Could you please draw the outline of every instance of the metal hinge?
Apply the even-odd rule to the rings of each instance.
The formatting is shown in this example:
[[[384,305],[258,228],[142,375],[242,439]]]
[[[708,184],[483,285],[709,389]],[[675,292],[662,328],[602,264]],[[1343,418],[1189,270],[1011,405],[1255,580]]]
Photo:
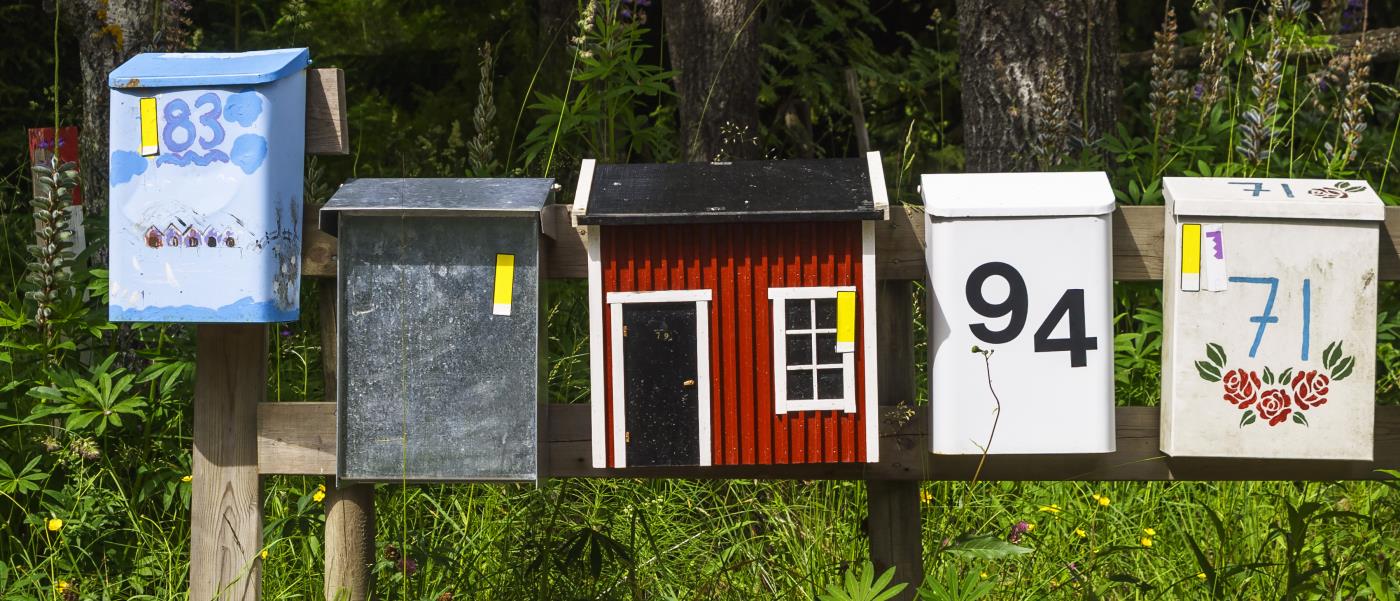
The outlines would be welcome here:
[[[624,436],[625,440],[626,443],[630,443],[630,431],[626,431]]]
[[[627,337],[628,333],[628,327],[624,325],[622,328],[622,333],[623,337]]]

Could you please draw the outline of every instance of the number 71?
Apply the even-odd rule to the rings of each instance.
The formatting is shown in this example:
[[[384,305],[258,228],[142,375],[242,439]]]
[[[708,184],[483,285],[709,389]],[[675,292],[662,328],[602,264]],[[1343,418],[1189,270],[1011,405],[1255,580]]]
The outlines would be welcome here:
[[[1250,317],[1248,321],[1258,324],[1253,342],[1249,352],[1249,357],[1254,358],[1260,345],[1268,324],[1280,322],[1278,316],[1273,314],[1273,308],[1280,280],[1276,277],[1230,277],[1229,282],[1268,285],[1269,291],[1262,314]],[[1309,357],[1310,334],[1311,300],[1310,279],[1303,279],[1302,286],[1302,326],[1301,359],[1306,362]]]

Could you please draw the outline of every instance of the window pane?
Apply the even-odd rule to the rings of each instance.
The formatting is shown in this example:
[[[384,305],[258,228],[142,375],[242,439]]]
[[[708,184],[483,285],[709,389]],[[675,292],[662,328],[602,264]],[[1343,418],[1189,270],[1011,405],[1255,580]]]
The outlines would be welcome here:
[[[836,303],[835,299],[816,299],[816,328],[836,328]]]
[[[812,347],[812,340],[810,334],[792,334],[786,336],[787,340],[786,345],[786,361],[787,365],[811,365],[813,360]]]
[[[816,335],[817,353],[817,359],[819,364],[838,364],[842,363],[842,359],[841,354],[836,352],[835,348],[836,344],[836,337],[835,333],[823,333]]]
[[[818,391],[820,399],[839,399],[843,397],[844,390],[843,373],[843,369],[823,369],[818,371]]]
[[[809,300],[801,299],[790,299],[785,301],[786,309],[786,329],[810,329],[811,317],[811,305]]]
[[[787,396],[788,400],[813,400],[813,389],[812,372],[808,370],[787,371]]]

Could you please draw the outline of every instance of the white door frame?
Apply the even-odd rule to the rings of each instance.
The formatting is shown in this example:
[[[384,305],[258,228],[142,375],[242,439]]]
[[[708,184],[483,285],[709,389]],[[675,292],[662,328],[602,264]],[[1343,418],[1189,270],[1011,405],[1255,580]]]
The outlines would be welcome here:
[[[626,467],[625,397],[623,347],[623,305],[635,303],[659,303],[694,302],[696,306],[697,352],[698,424],[699,466],[712,465],[711,450],[711,396],[709,322],[708,306],[714,296],[711,289],[643,292],[610,292],[605,296],[610,312],[610,346],[612,393],[614,467]]]

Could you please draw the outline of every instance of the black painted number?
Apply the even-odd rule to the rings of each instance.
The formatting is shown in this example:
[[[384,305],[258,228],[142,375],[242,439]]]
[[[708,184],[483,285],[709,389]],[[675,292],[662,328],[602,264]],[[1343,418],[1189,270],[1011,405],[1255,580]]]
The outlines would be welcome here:
[[[1028,302],[1027,290],[1023,277],[1014,267],[1002,262],[989,262],[978,267],[970,274],[966,284],[966,297],[971,308],[979,314],[989,318],[997,318],[1010,315],[1010,320],[1002,330],[992,330],[984,324],[974,324],[970,326],[975,336],[979,339],[990,344],[1001,344],[1010,342],[1019,336],[1025,325]],[[1008,297],[1000,303],[991,303],[983,296],[982,289],[986,281],[992,277],[999,277],[1005,280],[1009,287]]]
[[[1097,338],[1085,337],[1084,312],[1084,289],[1069,289],[1063,295],[1034,334],[1034,352],[1071,352],[1071,367],[1082,367],[1087,365],[1087,352],[1097,349]],[[1069,320],[1069,336],[1065,338],[1049,338],[1055,328],[1067,315]]]
[[[1000,330],[993,330],[983,323],[971,324],[970,329],[979,340],[991,344],[1002,344],[1010,342],[1019,336],[1024,328],[1028,311],[1028,293],[1023,276],[1011,265],[1001,262],[989,262],[974,269],[968,278],[965,292],[970,308],[978,314],[988,318],[1010,317],[1006,326]],[[1088,351],[1097,349],[1097,338],[1085,336],[1084,289],[1069,289],[1063,294],[1033,335],[1033,352],[1070,352],[1071,367],[1086,367]],[[991,277],[999,277],[1007,282],[1009,290],[1006,300],[995,303],[988,301],[981,290]],[[1064,338],[1050,338],[1056,326],[1067,317],[1069,321],[1069,336]]]

